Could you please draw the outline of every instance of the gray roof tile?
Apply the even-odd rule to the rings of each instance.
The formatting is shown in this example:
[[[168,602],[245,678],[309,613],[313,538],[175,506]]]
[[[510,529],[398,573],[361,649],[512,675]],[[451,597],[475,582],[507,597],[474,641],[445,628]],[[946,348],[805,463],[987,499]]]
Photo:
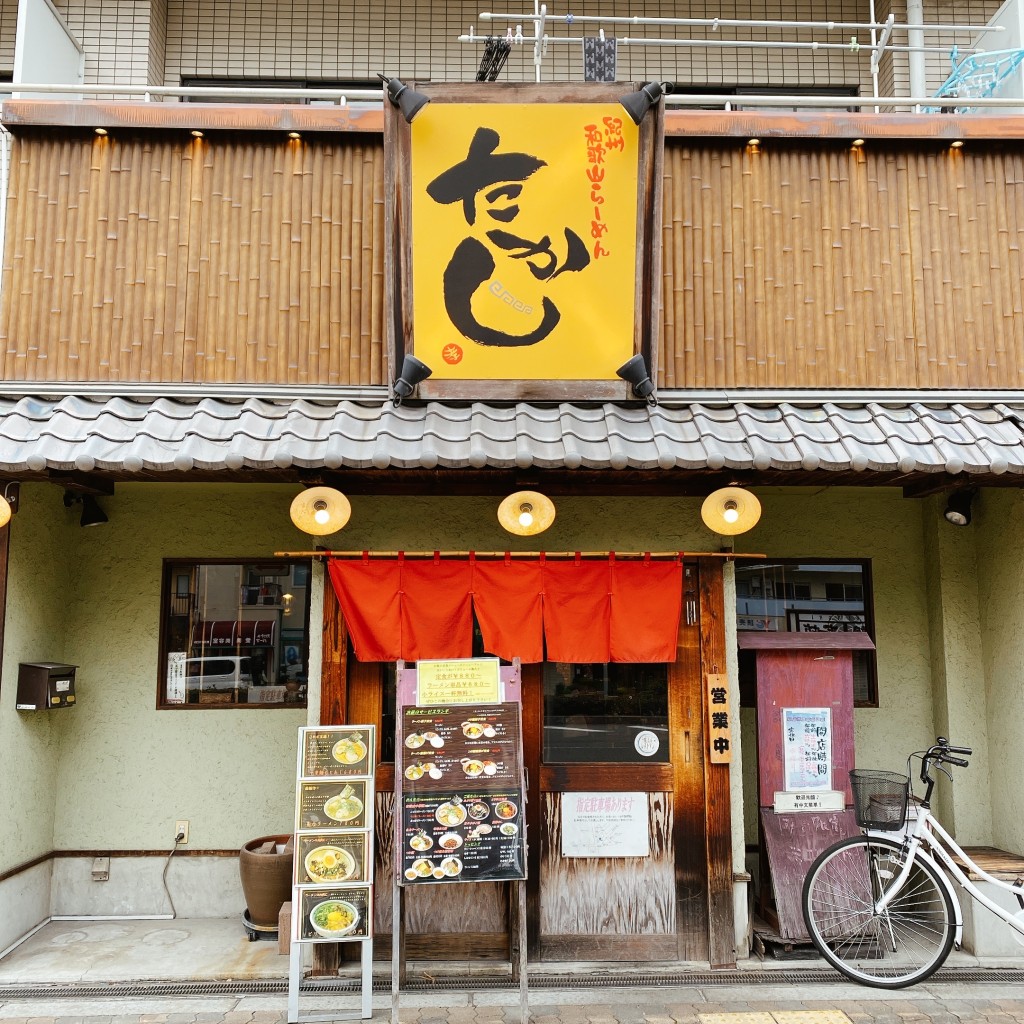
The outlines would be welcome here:
[[[152,472],[289,468],[471,468],[723,469],[981,473],[1024,474],[1024,404],[825,402],[816,405],[791,403],[663,404],[651,409],[642,404],[415,403],[394,407],[390,402],[285,400],[91,398],[73,395],[51,400],[32,397],[0,399],[0,470],[6,474],[52,470]]]

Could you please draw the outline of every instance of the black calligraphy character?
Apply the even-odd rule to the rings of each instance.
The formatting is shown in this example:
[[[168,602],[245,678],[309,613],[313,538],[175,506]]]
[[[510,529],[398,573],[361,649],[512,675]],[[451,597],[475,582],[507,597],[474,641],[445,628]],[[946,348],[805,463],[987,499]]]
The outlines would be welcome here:
[[[523,188],[521,184],[547,163],[527,153],[495,153],[501,138],[493,128],[480,127],[472,138],[466,159],[446,170],[427,185],[427,194],[440,205],[461,202],[467,225],[475,226],[478,213],[478,197],[482,192],[488,218],[501,223],[512,223],[521,211],[518,202]],[[463,239],[457,246],[443,274],[444,306],[453,324],[466,337],[482,345],[508,347],[533,345],[547,337],[560,321],[561,313],[549,296],[542,296],[542,322],[532,330],[517,335],[482,324],[473,309],[473,298],[482,285],[495,274],[495,258],[482,240],[471,236]],[[535,279],[548,282],[563,273],[582,271],[590,262],[590,255],[583,240],[569,228],[565,228],[566,258],[560,265],[548,234],[536,241],[496,228],[483,234],[507,258],[525,261]]]
[[[711,716],[712,722],[712,728],[719,729],[725,729],[729,728],[729,716],[728,712],[712,712]]]
[[[713,743],[713,747],[716,752],[721,753],[729,750],[730,744],[729,739],[725,737],[719,736],[714,739]]]
[[[710,689],[711,701],[712,704],[726,704],[726,689],[723,687],[713,687]]]

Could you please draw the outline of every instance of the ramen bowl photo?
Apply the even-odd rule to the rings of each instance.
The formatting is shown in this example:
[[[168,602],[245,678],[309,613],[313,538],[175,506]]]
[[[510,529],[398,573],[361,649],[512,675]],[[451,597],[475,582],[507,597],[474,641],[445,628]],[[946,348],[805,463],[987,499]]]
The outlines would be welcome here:
[[[325,845],[312,850],[304,857],[304,865],[308,877],[316,882],[344,881],[349,879],[356,870],[356,862],[351,853],[340,847]]]
[[[314,906],[309,915],[309,921],[314,931],[320,936],[326,938],[339,938],[349,934],[356,928],[359,922],[359,912],[353,904],[342,900],[326,900]]]
[[[367,754],[367,747],[359,736],[350,736],[337,741],[332,748],[332,758],[340,764],[349,765],[354,765],[364,760]]]
[[[484,726],[477,722],[464,722],[461,727],[464,735],[470,739],[477,739],[483,736],[485,731]]]
[[[457,877],[462,871],[463,866],[461,860],[457,857],[445,857],[440,863],[440,869],[444,876],[449,877]]]
[[[518,812],[518,808],[516,804],[507,800],[501,800],[496,803],[494,807],[494,812],[497,817],[508,820],[515,817]]]
[[[460,825],[466,820],[467,812],[464,805],[451,802],[445,802],[438,807],[435,813],[435,819],[440,824],[451,827]]]
[[[327,817],[335,821],[343,823],[354,820],[360,816],[363,810],[363,801],[355,795],[344,795],[340,793],[325,801],[324,812]]]

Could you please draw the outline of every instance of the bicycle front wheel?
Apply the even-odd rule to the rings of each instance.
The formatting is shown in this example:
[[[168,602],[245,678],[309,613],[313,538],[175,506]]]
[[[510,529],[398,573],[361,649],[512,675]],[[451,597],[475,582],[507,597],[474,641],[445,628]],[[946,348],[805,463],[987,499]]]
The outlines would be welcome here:
[[[929,977],[947,958],[954,940],[955,920],[952,898],[932,866],[918,858],[903,886],[880,913],[875,909],[878,899],[897,879],[906,855],[902,845],[887,839],[859,836],[838,843],[821,854],[812,865],[804,882],[802,901],[804,917],[811,938],[824,959],[843,974],[860,983],[881,988],[901,988]]]

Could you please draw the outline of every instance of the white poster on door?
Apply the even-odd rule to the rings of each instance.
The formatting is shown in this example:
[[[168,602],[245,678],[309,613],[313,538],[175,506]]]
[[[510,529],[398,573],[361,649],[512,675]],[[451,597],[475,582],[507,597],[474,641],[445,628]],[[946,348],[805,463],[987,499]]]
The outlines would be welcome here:
[[[784,790],[788,792],[832,790],[831,768],[832,760],[831,708],[784,708],[782,712],[785,775]]]
[[[615,857],[646,857],[650,855],[648,823],[648,795],[644,792],[568,792],[561,795],[562,857],[610,858]]]

